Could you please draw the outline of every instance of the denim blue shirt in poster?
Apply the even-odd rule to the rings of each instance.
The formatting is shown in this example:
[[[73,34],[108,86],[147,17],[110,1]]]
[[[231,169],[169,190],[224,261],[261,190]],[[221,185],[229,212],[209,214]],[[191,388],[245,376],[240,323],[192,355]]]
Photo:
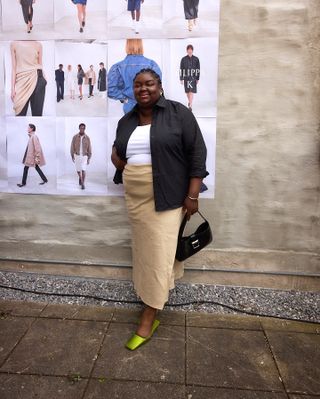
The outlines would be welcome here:
[[[150,68],[154,70],[160,77],[162,80],[162,74],[160,69],[156,62],[141,55],[127,55],[125,59],[113,65],[108,72],[108,97],[117,100],[125,101],[123,107],[124,113],[129,112],[134,107],[136,103],[133,92],[133,80],[135,76],[141,69]]]

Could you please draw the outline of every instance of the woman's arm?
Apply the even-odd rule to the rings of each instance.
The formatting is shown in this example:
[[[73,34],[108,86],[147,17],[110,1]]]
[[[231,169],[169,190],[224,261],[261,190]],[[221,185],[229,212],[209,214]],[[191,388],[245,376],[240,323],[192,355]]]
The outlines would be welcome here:
[[[11,81],[11,99],[13,102],[16,94],[15,92],[16,76],[16,58],[15,47],[14,43],[11,43],[10,49],[11,55],[12,68]]]
[[[42,44],[38,42],[37,41],[38,49],[38,63],[40,66],[42,70],[43,76],[46,80],[45,74],[43,70],[43,59],[42,61],[43,55],[43,51]]]
[[[123,170],[126,164],[126,161],[123,161],[118,155],[115,146],[113,146],[112,149],[111,160],[114,166],[119,170]]]
[[[190,179],[189,188],[187,196],[184,201],[183,206],[183,210],[185,210],[187,214],[188,220],[190,219],[191,215],[192,215],[198,211],[198,199],[201,185],[203,178],[193,177],[191,178]]]

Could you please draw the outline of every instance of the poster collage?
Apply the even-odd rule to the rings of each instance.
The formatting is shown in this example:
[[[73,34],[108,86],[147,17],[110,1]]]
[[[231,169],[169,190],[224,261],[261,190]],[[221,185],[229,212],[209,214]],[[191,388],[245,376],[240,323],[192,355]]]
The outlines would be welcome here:
[[[0,28],[0,192],[31,194],[94,195],[123,195],[123,186],[114,184],[113,179],[115,170],[110,158],[118,120],[135,105],[132,84],[133,76],[143,68],[151,68],[161,76],[165,97],[182,103],[192,111],[198,122],[207,146],[207,168],[209,175],[204,179],[205,189],[200,196],[213,199],[215,179],[216,112],[219,26],[219,0],[0,0],[1,11]],[[81,151],[86,153],[85,163],[77,158],[78,136],[81,129],[87,140],[81,140]],[[85,171],[85,185],[81,180],[81,170]]]

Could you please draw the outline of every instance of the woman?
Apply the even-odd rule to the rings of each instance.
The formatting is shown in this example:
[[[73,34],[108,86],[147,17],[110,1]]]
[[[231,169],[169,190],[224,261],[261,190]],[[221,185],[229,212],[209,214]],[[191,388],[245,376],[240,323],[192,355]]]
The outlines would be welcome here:
[[[25,116],[27,113],[29,104],[30,102],[32,116],[42,116],[45,96],[46,80],[43,73],[42,66],[42,44],[36,41],[14,41],[10,45],[12,66],[11,89],[11,98],[13,103],[13,107],[16,116]]]
[[[114,181],[119,184],[123,179],[127,207],[132,229],[133,279],[135,290],[145,305],[138,328],[125,346],[133,351],[149,339],[160,323],[155,319],[157,310],[162,310],[168,298],[169,292],[174,286],[174,279],[179,278],[183,275],[183,264],[175,260],[178,233],[181,221],[186,211],[188,218],[198,210],[198,196],[202,180],[207,174],[205,163],[206,157],[206,147],[199,127],[193,114],[181,103],[164,99],[160,77],[151,69],[142,69],[134,79],[134,93],[137,105],[119,121],[111,158],[117,170]]]
[[[150,68],[156,71],[157,74],[161,77],[161,71],[156,62],[144,56],[143,44],[142,39],[127,39],[126,44],[126,50],[127,56],[121,61],[113,65],[108,72],[108,97],[117,100],[124,104],[123,109],[124,113],[128,112],[133,108],[136,103],[133,92],[132,82],[137,72],[144,68]]]
[[[35,0],[19,0],[22,8],[23,17],[25,22],[27,25],[27,32],[30,33],[33,27],[32,21],[33,17],[33,3],[35,3]]]
[[[75,72],[73,72],[71,64],[70,66],[69,64],[67,68],[66,79],[66,88],[70,95],[70,99],[75,99],[75,92],[76,80],[77,78]]]
[[[137,35],[139,32],[139,28],[141,13],[141,3],[145,2],[143,1],[145,0],[126,0],[128,1],[128,5],[127,10],[131,12],[132,28],[135,32]]]
[[[88,71],[86,72],[85,77],[85,84],[89,85],[89,93],[88,98],[92,97],[93,96],[93,92],[94,86],[96,83],[96,74],[93,68],[93,65],[90,65],[90,67]]]
[[[198,17],[198,12],[199,0],[183,0],[184,6],[185,19],[188,21],[188,30],[191,31],[192,31],[194,25],[196,25],[196,21]]]
[[[79,31],[81,32],[79,33],[83,33],[83,28],[85,27],[86,13],[86,8],[87,0],[72,0],[75,5],[76,3],[78,14],[78,19],[80,27]]]
[[[28,124],[28,133],[29,139],[28,143],[23,159],[22,163],[25,165],[23,174],[22,183],[17,185],[18,187],[22,187],[26,185],[29,167],[35,167],[35,168],[42,180],[43,181],[38,184],[42,185],[47,183],[48,181],[46,177],[40,168],[40,166],[45,166],[45,161],[43,153],[39,139],[35,134],[36,128],[34,124]]]
[[[84,70],[80,64],[78,64],[78,68],[77,77],[79,92],[79,99],[82,100],[83,98],[83,94],[82,90],[83,80],[85,76]]]
[[[199,58],[193,55],[193,49],[194,51],[193,45],[189,44],[186,49],[188,54],[182,58],[180,62],[180,78],[181,84],[185,84],[184,85],[185,92],[188,100],[188,108],[192,111],[193,102],[194,94],[197,93],[197,87],[199,82],[200,76],[200,63]]]

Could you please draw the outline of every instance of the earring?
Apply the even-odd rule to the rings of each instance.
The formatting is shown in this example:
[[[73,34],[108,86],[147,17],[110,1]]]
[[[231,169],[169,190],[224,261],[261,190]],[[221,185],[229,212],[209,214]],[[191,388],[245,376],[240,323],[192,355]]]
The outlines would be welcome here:
[[[163,90],[160,90],[160,96],[164,95],[163,94]]]

